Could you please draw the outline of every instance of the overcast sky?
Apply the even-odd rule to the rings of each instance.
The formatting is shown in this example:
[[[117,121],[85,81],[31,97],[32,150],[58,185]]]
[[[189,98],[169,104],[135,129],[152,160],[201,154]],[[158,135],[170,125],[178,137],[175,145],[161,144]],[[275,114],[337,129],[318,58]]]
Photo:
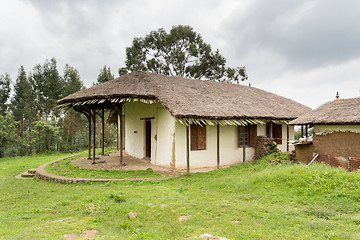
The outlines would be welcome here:
[[[191,25],[213,49],[219,49],[230,67],[246,66],[250,80],[244,83],[287,97],[314,108],[334,99],[338,90],[341,98],[360,97],[360,0],[316,0],[312,1],[288,0],[185,0],[181,1],[169,0],[7,0],[0,0],[0,74],[9,73],[14,83],[19,68],[22,64],[29,73],[36,64],[42,64],[48,59],[55,57],[61,74],[66,63],[78,69],[82,80],[87,87],[91,86],[103,66],[110,66],[114,75],[118,76],[118,68],[124,66],[126,47],[130,46],[134,37],[143,37],[151,31],[161,28],[168,30],[175,25]]]

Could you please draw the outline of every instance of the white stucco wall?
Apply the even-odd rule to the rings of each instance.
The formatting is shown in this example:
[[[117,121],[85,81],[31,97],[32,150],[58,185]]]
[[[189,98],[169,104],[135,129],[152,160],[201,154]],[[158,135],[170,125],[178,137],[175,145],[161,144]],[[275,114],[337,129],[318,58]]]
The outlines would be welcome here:
[[[238,148],[238,127],[234,126],[220,126],[220,165],[230,165],[244,162],[243,161],[243,148]],[[190,168],[209,167],[213,167],[217,166],[217,150],[216,146],[217,136],[217,131],[216,126],[206,126],[206,149],[202,150],[190,151],[189,155],[190,161]],[[186,127],[177,122],[175,123],[176,141],[175,147],[176,161],[176,168],[181,169],[186,168]],[[254,154],[254,148],[246,147],[245,150],[246,161],[252,161]]]
[[[147,104],[140,102],[128,102],[124,104],[125,124],[125,149],[129,154],[138,158],[145,158],[145,120],[141,120],[141,118],[154,118],[150,120],[151,122],[151,163],[168,167],[170,167],[172,156],[172,149],[173,137],[175,129],[175,120],[165,108],[160,103],[152,104]]]
[[[171,168],[172,157],[172,153],[175,131],[175,120],[166,109],[162,107],[157,109],[157,115],[156,119],[157,123],[157,130],[156,128],[157,136],[157,145],[156,149],[155,158],[152,158],[152,163],[166,167]]]
[[[129,154],[139,158],[145,158],[145,120],[140,120],[143,118],[153,118],[151,121],[151,163],[169,168],[174,167],[177,169],[186,169],[186,127],[177,122],[161,104],[147,104],[140,102],[128,102],[124,104],[125,124],[125,149]],[[220,126],[220,165],[229,165],[243,163],[243,148],[238,146],[238,127],[234,126]],[[190,151],[190,168],[209,167],[215,167],[217,164],[217,150],[216,146],[217,132],[216,126],[206,126],[206,150]],[[251,147],[245,147],[246,162],[252,161],[254,155],[255,149]],[[257,125],[257,135],[262,136],[266,135],[266,124]],[[283,123],[282,135],[284,139],[287,137],[287,126]],[[278,147],[281,151],[286,151],[286,141],[287,140],[283,140],[283,144],[279,144]],[[291,140],[294,136],[294,129],[291,125],[289,135]],[[290,144],[290,151],[294,149]]]

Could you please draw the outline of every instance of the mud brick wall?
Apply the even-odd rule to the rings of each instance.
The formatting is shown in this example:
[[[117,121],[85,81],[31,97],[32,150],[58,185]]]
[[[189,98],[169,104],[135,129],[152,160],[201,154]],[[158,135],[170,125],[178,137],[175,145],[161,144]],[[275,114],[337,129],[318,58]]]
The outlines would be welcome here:
[[[335,156],[348,157],[360,158],[360,133],[342,132],[335,132],[327,135],[316,135],[316,133],[313,137],[313,143],[314,147],[313,151],[317,153]]]
[[[295,146],[296,157],[296,161],[302,162],[307,164],[308,163],[312,160],[313,156],[314,149],[314,145],[312,144],[300,144]]]

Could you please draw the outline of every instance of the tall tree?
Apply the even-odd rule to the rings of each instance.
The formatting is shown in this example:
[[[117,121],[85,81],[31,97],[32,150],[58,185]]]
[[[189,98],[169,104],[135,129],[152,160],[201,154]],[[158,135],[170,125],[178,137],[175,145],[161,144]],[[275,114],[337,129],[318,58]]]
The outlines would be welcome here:
[[[7,113],[3,115],[0,115],[0,158],[6,156],[13,156],[17,154],[16,143],[18,142],[18,138],[16,132],[16,123],[13,118],[14,117]]]
[[[11,98],[11,103],[10,108],[15,120],[19,122],[18,131],[21,138],[25,130],[30,127],[32,122],[36,117],[36,113],[34,108],[35,106],[35,96],[32,85],[27,76],[23,66],[21,66],[19,70],[18,75],[14,88],[14,95],[12,99]]]
[[[63,79],[64,83],[62,95],[64,97],[69,95],[75,92],[80,91],[83,87],[83,83],[80,78],[80,74],[79,74],[78,70],[73,67],[66,64],[64,68],[64,74]]]
[[[0,115],[4,115],[7,110],[8,106],[7,102],[10,96],[10,90],[11,92],[10,83],[11,82],[10,75],[6,73],[4,74],[6,75],[0,75]]]
[[[76,134],[82,130],[83,130],[84,120],[80,113],[79,113],[71,109],[64,113],[63,117],[58,122],[59,126],[61,126],[60,133],[62,141],[61,146],[62,149],[71,149],[71,146],[75,144],[75,139],[77,135]],[[82,89],[83,87],[83,82],[81,81],[79,72],[75,68],[70,66],[66,64],[64,69],[64,73],[63,77],[64,81],[63,93],[63,97],[67,96]]]
[[[97,83],[100,84],[101,84],[114,79],[114,77],[111,72],[110,67],[108,67],[105,65],[100,71],[100,72],[97,78]]]
[[[56,59],[52,58],[51,60],[47,60],[42,66],[39,64],[34,67],[32,77],[35,87],[37,98],[37,105],[38,111],[41,117],[45,119],[53,118],[53,119],[59,115],[58,111],[54,111],[54,107],[57,105],[55,101],[61,97],[64,83],[63,84],[63,80],[59,74],[57,67]]]
[[[218,50],[212,51],[211,46],[203,41],[201,35],[195,32],[192,27],[188,26],[179,25],[173,27],[168,34],[162,27],[157,31],[152,31],[144,38],[134,38],[131,47],[126,48],[126,67],[119,69],[119,75],[125,74],[129,71],[146,71],[175,76],[176,75],[186,77],[219,81],[238,82],[247,79],[245,67],[240,67],[234,68],[226,67],[226,59],[220,54]]]

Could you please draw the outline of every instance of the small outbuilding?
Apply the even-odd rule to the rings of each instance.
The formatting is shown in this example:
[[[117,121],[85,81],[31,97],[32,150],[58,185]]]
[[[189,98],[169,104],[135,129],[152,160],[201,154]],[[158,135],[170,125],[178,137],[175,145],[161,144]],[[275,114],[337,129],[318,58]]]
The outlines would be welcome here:
[[[305,162],[309,162],[316,156],[316,161],[321,161],[333,166],[339,166],[349,170],[355,170],[359,168],[360,160],[360,98],[340,99],[337,97],[335,100],[327,103],[314,110],[309,112],[290,122],[291,125],[308,125],[313,126],[313,141],[305,141],[296,145],[296,158],[300,161]]]
[[[288,139],[294,136],[293,126],[289,127],[287,123],[310,110],[308,107],[289,99],[253,87],[229,83],[190,79],[176,76],[167,76],[159,74],[143,72],[133,72],[110,81],[72,94],[58,101],[61,107],[74,109],[85,114],[89,120],[95,122],[95,114],[102,115],[105,108],[119,115],[120,127],[124,139],[120,141],[127,153],[138,158],[147,158],[154,164],[173,169],[185,169],[205,167],[217,167],[240,163],[253,160],[257,147],[263,143],[266,137],[275,139],[280,150],[285,151],[292,150],[293,146],[289,146]],[[120,147],[120,162],[122,158],[122,147]]]

